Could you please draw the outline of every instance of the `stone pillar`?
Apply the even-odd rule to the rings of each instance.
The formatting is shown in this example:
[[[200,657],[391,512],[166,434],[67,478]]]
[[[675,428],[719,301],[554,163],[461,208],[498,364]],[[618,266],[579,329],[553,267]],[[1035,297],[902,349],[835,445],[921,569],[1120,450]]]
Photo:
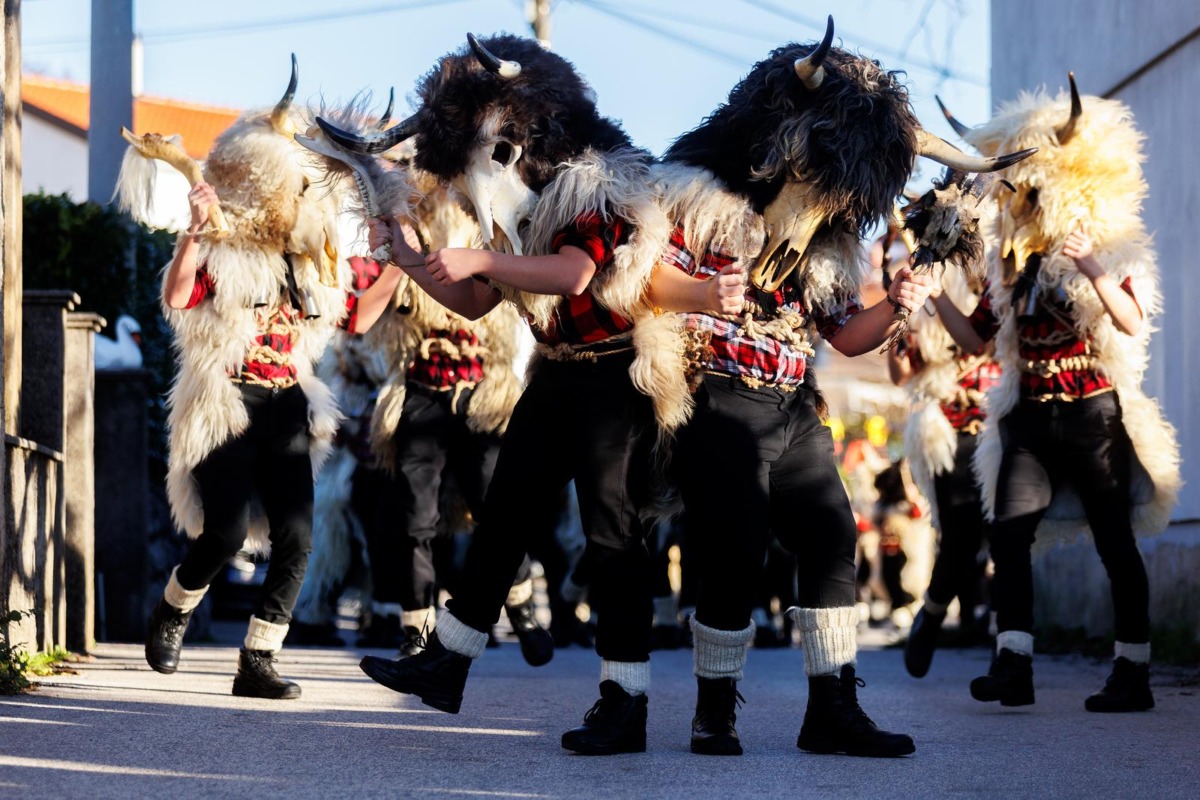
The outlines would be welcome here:
[[[106,323],[98,314],[73,312],[67,314],[64,362],[64,372],[72,378],[65,383],[65,413],[66,439],[64,466],[65,528],[66,534],[65,568],[67,591],[67,648],[78,653],[87,653],[94,645],[95,592],[94,538],[95,534],[94,428],[95,401],[94,360],[94,337]]]
[[[95,564],[100,615],[98,635],[102,641],[142,641],[145,634],[147,585],[149,578],[148,554],[149,550],[147,440],[147,400],[151,385],[151,374],[146,370],[114,370],[95,373]]]
[[[52,470],[60,481],[66,470],[67,418],[67,315],[81,301],[74,292],[67,290],[33,290],[25,292],[22,316],[23,363],[22,370],[20,436],[42,448],[59,454],[59,465]],[[38,566],[44,573],[45,591],[44,608],[39,602],[38,609],[46,615],[46,634],[38,645],[43,648],[66,644],[66,526],[64,522],[66,496],[60,483],[39,491],[40,498],[48,504],[40,516],[48,525],[37,537],[45,551],[39,551]],[[40,481],[51,481],[50,473],[43,475],[39,472],[36,477]],[[32,530],[26,525],[25,536],[32,535]]]

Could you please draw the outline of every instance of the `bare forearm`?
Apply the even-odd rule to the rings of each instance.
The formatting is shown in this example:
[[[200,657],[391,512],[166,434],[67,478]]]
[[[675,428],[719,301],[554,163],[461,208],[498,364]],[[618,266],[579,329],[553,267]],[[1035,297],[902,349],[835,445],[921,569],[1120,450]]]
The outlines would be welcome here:
[[[1077,260],[1078,267],[1090,280],[1097,294],[1117,329],[1129,335],[1135,335],[1140,329],[1143,319],[1141,310],[1134,299],[1111,277],[1103,269],[1092,256]]]
[[[890,351],[887,357],[889,377],[894,385],[902,387],[910,381],[914,374],[910,357],[907,352],[899,353],[897,348]]]
[[[887,301],[882,301],[854,315],[848,320],[839,333],[829,340],[831,345],[842,354],[849,356],[858,356],[879,347],[897,328],[898,323],[895,319],[893,307]]]
[[[516,256],[504,253],[488,252],[489,257],[480,274],[492,280],[522,291],[540,294],[573,296],[583,294],[596,271],[595,265],[583,251],[573,247],[564,247],[559,253],[542,256]]]
[[[971,324],[970,320],[960,311],[947,295],[943,293],[933,300],[943,324],[955,342],[964,352],[976,354],[984,350],[985,342],[979,335]]]
[[[668,312],[692,312],[710,310],[709,281],[692,277],[669,265],[662,265],[654,270],[649,286],[647,297],[653,306]]]
[[[403,268],[404,272],[421,288],[439,303],[455,313],[472,320],[479,319],[500,303],[501,297],[497,290],[478,280],[468,279],[448,284],[440,283],[431,276],[423,266]]]
[[[191,298],[196,279],[199,245],[197,236],[187,234],[176,251],[167,273],[163,288],[163,298],[168,307],[175,309],[182,309],[186,307]]]
[[[394,265],[388,265],[374,283],[359,296],[356,321],[353,333],[366,333],[378,320],[384,311],[389,305],[403,275],[401,269]]]

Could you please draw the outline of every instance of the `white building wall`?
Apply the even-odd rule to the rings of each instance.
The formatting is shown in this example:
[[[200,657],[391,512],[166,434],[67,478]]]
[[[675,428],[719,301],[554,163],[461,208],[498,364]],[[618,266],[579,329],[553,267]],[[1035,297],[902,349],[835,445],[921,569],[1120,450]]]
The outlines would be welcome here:
[[[68,194],[78,202],[87,198],[87,142],[80,136],[27,112],[24,116],[22,139],[22,180],[24,193]]]
[[[1195,146],[1200,113],[1200,3],[1187,0],[1148,3],[1123,0],[994,0],[992,7],[992,104],[1013,98],[1020,90],[1045,85],[1052,90],[1066,85],[1068,70],[1074,71],[1081,93],[1114,97],[1128,104],[1147,139],[1146,175],[1151,189],[1144,211],[1149,230],[1153,232],[1162,276],[1164,311],[1152,342],[1152,361],[1144,388],[1159,400],[1178,432],[1186,484],[1172,518],[1176,522],[1165,534],[1140,541],[1151,577],[1153,621],[1161,624],[1184,620],[1200,633],[1200,451],[1200,267],[1197,263],[1197,226],[1200,222],[1200,150]],[[1111,623],[1106,582],[1089,542],[1057,543],[1039,560],[1039,617],[1044,621],[1103,630]]]

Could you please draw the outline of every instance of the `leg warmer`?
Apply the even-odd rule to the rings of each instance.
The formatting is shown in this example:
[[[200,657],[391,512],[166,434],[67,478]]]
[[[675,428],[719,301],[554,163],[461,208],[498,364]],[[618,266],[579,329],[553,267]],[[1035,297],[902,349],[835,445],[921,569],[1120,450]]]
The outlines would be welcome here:
[[[1029,632],[1014,630],[998,632],[996,639],[996,650],[1007,649],[1019,654],[1029,656],[1033,656],[1033,635]]]
[[[625,691],[631,695],[644,695],[648,690],[650,679],[650,662],[623,662],[602,660],[600,681],[613,680]]]
[[[699,623],[694,616],[691,620],[693,639],[694,674],[698,677],[708,679],[731,678],[737,681],[742,681],[748,646],[753,639],[756,625],[752,622],[742,630],[729,631],[712,628]]]
[[[175,567],[164,590],[163,598],[170,606],[182,612],[189,612],[194,610],[199,604],[208,590],[208,586],[194,590],[189,590],[182,587],[178,581],[176,574],[179,567]]]
[[[451,613],[447,612],[438,619],[437,635],[440,642],[447,650],[476,659],[483,653],[488,637],[486,633],[478,631],[455,618]]]
[[[858,612],[854,606],[834,608],[809,608],[791,607],[787,612],[799,632],[805,655],[805,668],[807,676],[829,675],[838,673],[843,665],[855,665],[857,652],[856,635]]]
[[[1150,643],[1129,643],[1116,641],[1114,647],[1114,658],[1123,657],[1136,664],[1147,664],[1150,660]]]
[[[281,649],[289,627],[287,624],[276,624],[251,616],[248,629],[243,645],[246,650],[277,652]]]

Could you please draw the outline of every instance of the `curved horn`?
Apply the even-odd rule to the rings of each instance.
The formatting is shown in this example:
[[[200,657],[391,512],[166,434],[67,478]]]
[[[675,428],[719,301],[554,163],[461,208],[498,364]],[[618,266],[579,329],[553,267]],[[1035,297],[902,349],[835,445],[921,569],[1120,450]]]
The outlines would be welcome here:
[[[831,47],[834,34],[834,24],[831,14],[827,19],[827,28],[824,38],[814,51],[807,56],[795,61],[794,68],[797,76],[809,91],[817,90],[823,81],[824,75],[822,64]]]
[[[521,73],[522,67],[519,62],[500,59],[485,48],[472,33],[467,33],[467,39],[472,51],[480,63],[487,71],[497,75],[501,78],[507,80],[515,78]]]
[[[1071,94],[1071,108],[1069,117],[1065,123],[1055,129],[1058,145],[1065,145],[1074,135],[1077,121],[1082,113],[1082,106],[1073,72],[1068,72]]]
[[[970,128],[959,121],[952,114],[936,94],[935,99],[944,116],[957,135],[965,139],[967,138]]]
[[[390,121],[394,108],[394,87],[390,87],[389,92],[389,100],[386,108],[376,126],[378,130],[385,130]]]
[[[992,157],[982,157],[965,154],[952,145],[922,129],[917,130],[918,154],[954,169],[969,172],[991,172],[1003,169],[1027,158],[1037,152],[1037,148],[1031,148],[1014,153]]]
[[[329,139],[339,146],[352,152],[371,154],[382,153],[414,135],[416,131],[417,115],[415,114],[389,129],[368,134],[364,136],[342,130],[318,115],[316,122]]]
[[[294,126],[289,117],[288,112],[295,95],[298,82],[298,66],[296,56],[292,52],[291,57],[292,68],[290,80],[286,91],[271,113],[271,125],[278,133],[290,137],[295,133]]]

